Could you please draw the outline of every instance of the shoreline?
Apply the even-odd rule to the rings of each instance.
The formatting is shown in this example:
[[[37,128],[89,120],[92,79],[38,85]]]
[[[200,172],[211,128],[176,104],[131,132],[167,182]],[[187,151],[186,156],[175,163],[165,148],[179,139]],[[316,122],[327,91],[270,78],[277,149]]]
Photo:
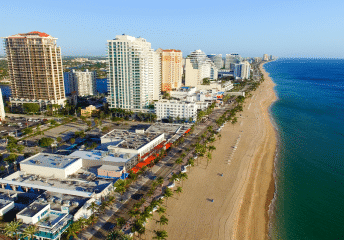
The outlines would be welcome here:
[[[200,164],[188,170],[188,179],[183,184],[183,193],[168,200],[166,215],[170,223],[162,229],[167,231],[169,239],[267,239],[268,234],[269,212],[270,204],[275,192],[274,177],[274,161],[277,147],[276,132],[270,118],[269,108],[277,98],[273,89],[275,85],[263,69],[265,80],[255,92],[250,92],[253,96],[245,101],[243,112],[238,114],[238,120],[237,124],[226,123],[221,132],[222,137],[212,144],[217,148],[212,154],[213,158],[207,167],[206,158],[201,158]],[[158,223],[151,219],[146,226],[146,236],[148,240],[154,236],[153,230],[161,229]],[[157,220],[160,216],[155,212],[153,218]],[[174,190],[182,184],[176,183]],[[230,157],[230,164],[227,163]],[[208,200],[213,198],[213,202]]]

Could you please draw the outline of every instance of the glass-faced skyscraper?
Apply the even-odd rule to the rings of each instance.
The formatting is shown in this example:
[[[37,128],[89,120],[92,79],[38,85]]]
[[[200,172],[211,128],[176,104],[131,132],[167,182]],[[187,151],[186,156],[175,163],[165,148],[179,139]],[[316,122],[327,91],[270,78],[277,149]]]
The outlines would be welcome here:
[[[7,37],[5,37],[5,47],[8,63],[8,70],[10,78],[11,90],[11,96],[10,101],[12,105],[20,105],[24,103],[37,103],[41,106],[45,105],[54,104],[64,105],[65,99],[66,101],[65,95],[63,74],[61,50],[56,44],[57,39],[45,33],[35,31],[24,34],[18,34]]]
[[[125,35],[117,35],[114,40],[108,40],[108,90],[109,94],[108,99],[109,108],[118,108],[141,111],[147,108],[154,100],[158,100],[160,95],[161,83],[161,63],[159,54],[154,52],[149,42],[142,38],[137,38]]]

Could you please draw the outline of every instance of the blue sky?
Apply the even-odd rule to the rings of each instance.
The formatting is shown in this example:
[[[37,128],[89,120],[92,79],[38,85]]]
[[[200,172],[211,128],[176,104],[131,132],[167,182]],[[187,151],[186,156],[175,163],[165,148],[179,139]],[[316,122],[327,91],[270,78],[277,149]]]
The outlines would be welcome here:
[[[152,48],[173,48],[182,50],[185,56],[195,49],[201,49],[207,54],[239,53],[243,56],[261,56],[265,53],[271,54],[281,57],[329,57],[342,58],[344,54],[344,13],[344,1],[293,0],[227,1],[183,1],[179,0],[169,1],[110,1],[100,0],[94,1],[38,0],[14,1],[4,1],[0,5],[0,36],[4,37],[18,33],[24,33],[32,31],[42,31],[58,38],[57,42],[62,48],[63,55],[106,55],[106,40],[115,38],[116,35],[125,34],[137,37],[141,36],[152,43]],[[0,54],[4,54],[3,48]]]

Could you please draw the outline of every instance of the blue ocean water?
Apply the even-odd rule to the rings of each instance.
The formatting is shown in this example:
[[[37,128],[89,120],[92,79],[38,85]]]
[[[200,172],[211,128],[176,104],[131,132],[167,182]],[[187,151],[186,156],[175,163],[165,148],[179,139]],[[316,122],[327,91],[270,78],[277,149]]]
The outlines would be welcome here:
[[[279,60],[265,64],[265,68],[277,85],[275,89],[278,99],[271,108],[271,113],[276,123],[280,139],[279,150],[275,165],[276,171],[276,180],[277,192],[271,222],[270,235],[272,239],[307,239],[311,240],[336,239],[344,239],[344,123],[344,60],[296,59],[279,59]]]

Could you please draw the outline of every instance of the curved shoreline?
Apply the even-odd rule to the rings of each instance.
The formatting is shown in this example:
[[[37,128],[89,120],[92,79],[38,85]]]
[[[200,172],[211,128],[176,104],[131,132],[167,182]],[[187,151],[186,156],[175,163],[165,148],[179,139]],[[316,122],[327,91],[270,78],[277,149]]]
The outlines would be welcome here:
[[[263,68],[265,80],[256,91],[252,92],[253,96],[245,101],[244,108],[240,115],[236,124],[227,123],[221,132],[222,137],[214,142],[216,149],[213,153],[213,159],[208,167],[204,157],[198,166],[190,169],[188,173],[189,179],[183,183],[183,193],[168,200],[167,215],[170,223],[162,229],[168,231],[168,239],[254,239],[268,239],[269,206],[275,190],[273,174],[274,170],[274,161],[276,150],[276,132],[270,118],[269,110],[272,103],[277,99],[273,89],[274,84]],[[155,221],[149,221],[146,227],[148,240],[153,236],[153,230],[161,228]],[[158,219],[159,215],[155,213],[153,219]],[[232,163],[226,164],[230,157]],[[216,199],[210,203],[209,199]],[[239,138],[241,143],[237,144]],[[224,173],[220,177],[219,173]]]
[[[264,107],[262,110],[267,114],[268,118],[264,113],[265,119],[264,118],[265,132],[265,138],[257,150],[253,158],[258,158],[255,166],[250,173],[250,183],[247,183],[244,197],[238,213],[238,217],[236,221],[236,228],[233,234],[233,239],[264,239],[269,238],[270,207],[275,194],[275,183],[274,178],[275,168],[274,166],[277,148],[277,130],[274,125],[272,117],[270,113],[270,109],[272,105],[277,99],[276,94],[273,89],[275,85],[263,67],[265,63],[260,65],[260,68],[264,76],[265,82],[261,85],[266,84],[272,94],[270,98],[266,99],[263,103]],[[263,200],[256,197],[256,195],[265,195],[264,204],[264,208],[262,208]],[[264,161],[263,158],[259,159],[262,154],[264,157]],[[260,170],[265,167],[265,171]],[[266,146],[270,143],[270,147]]]

